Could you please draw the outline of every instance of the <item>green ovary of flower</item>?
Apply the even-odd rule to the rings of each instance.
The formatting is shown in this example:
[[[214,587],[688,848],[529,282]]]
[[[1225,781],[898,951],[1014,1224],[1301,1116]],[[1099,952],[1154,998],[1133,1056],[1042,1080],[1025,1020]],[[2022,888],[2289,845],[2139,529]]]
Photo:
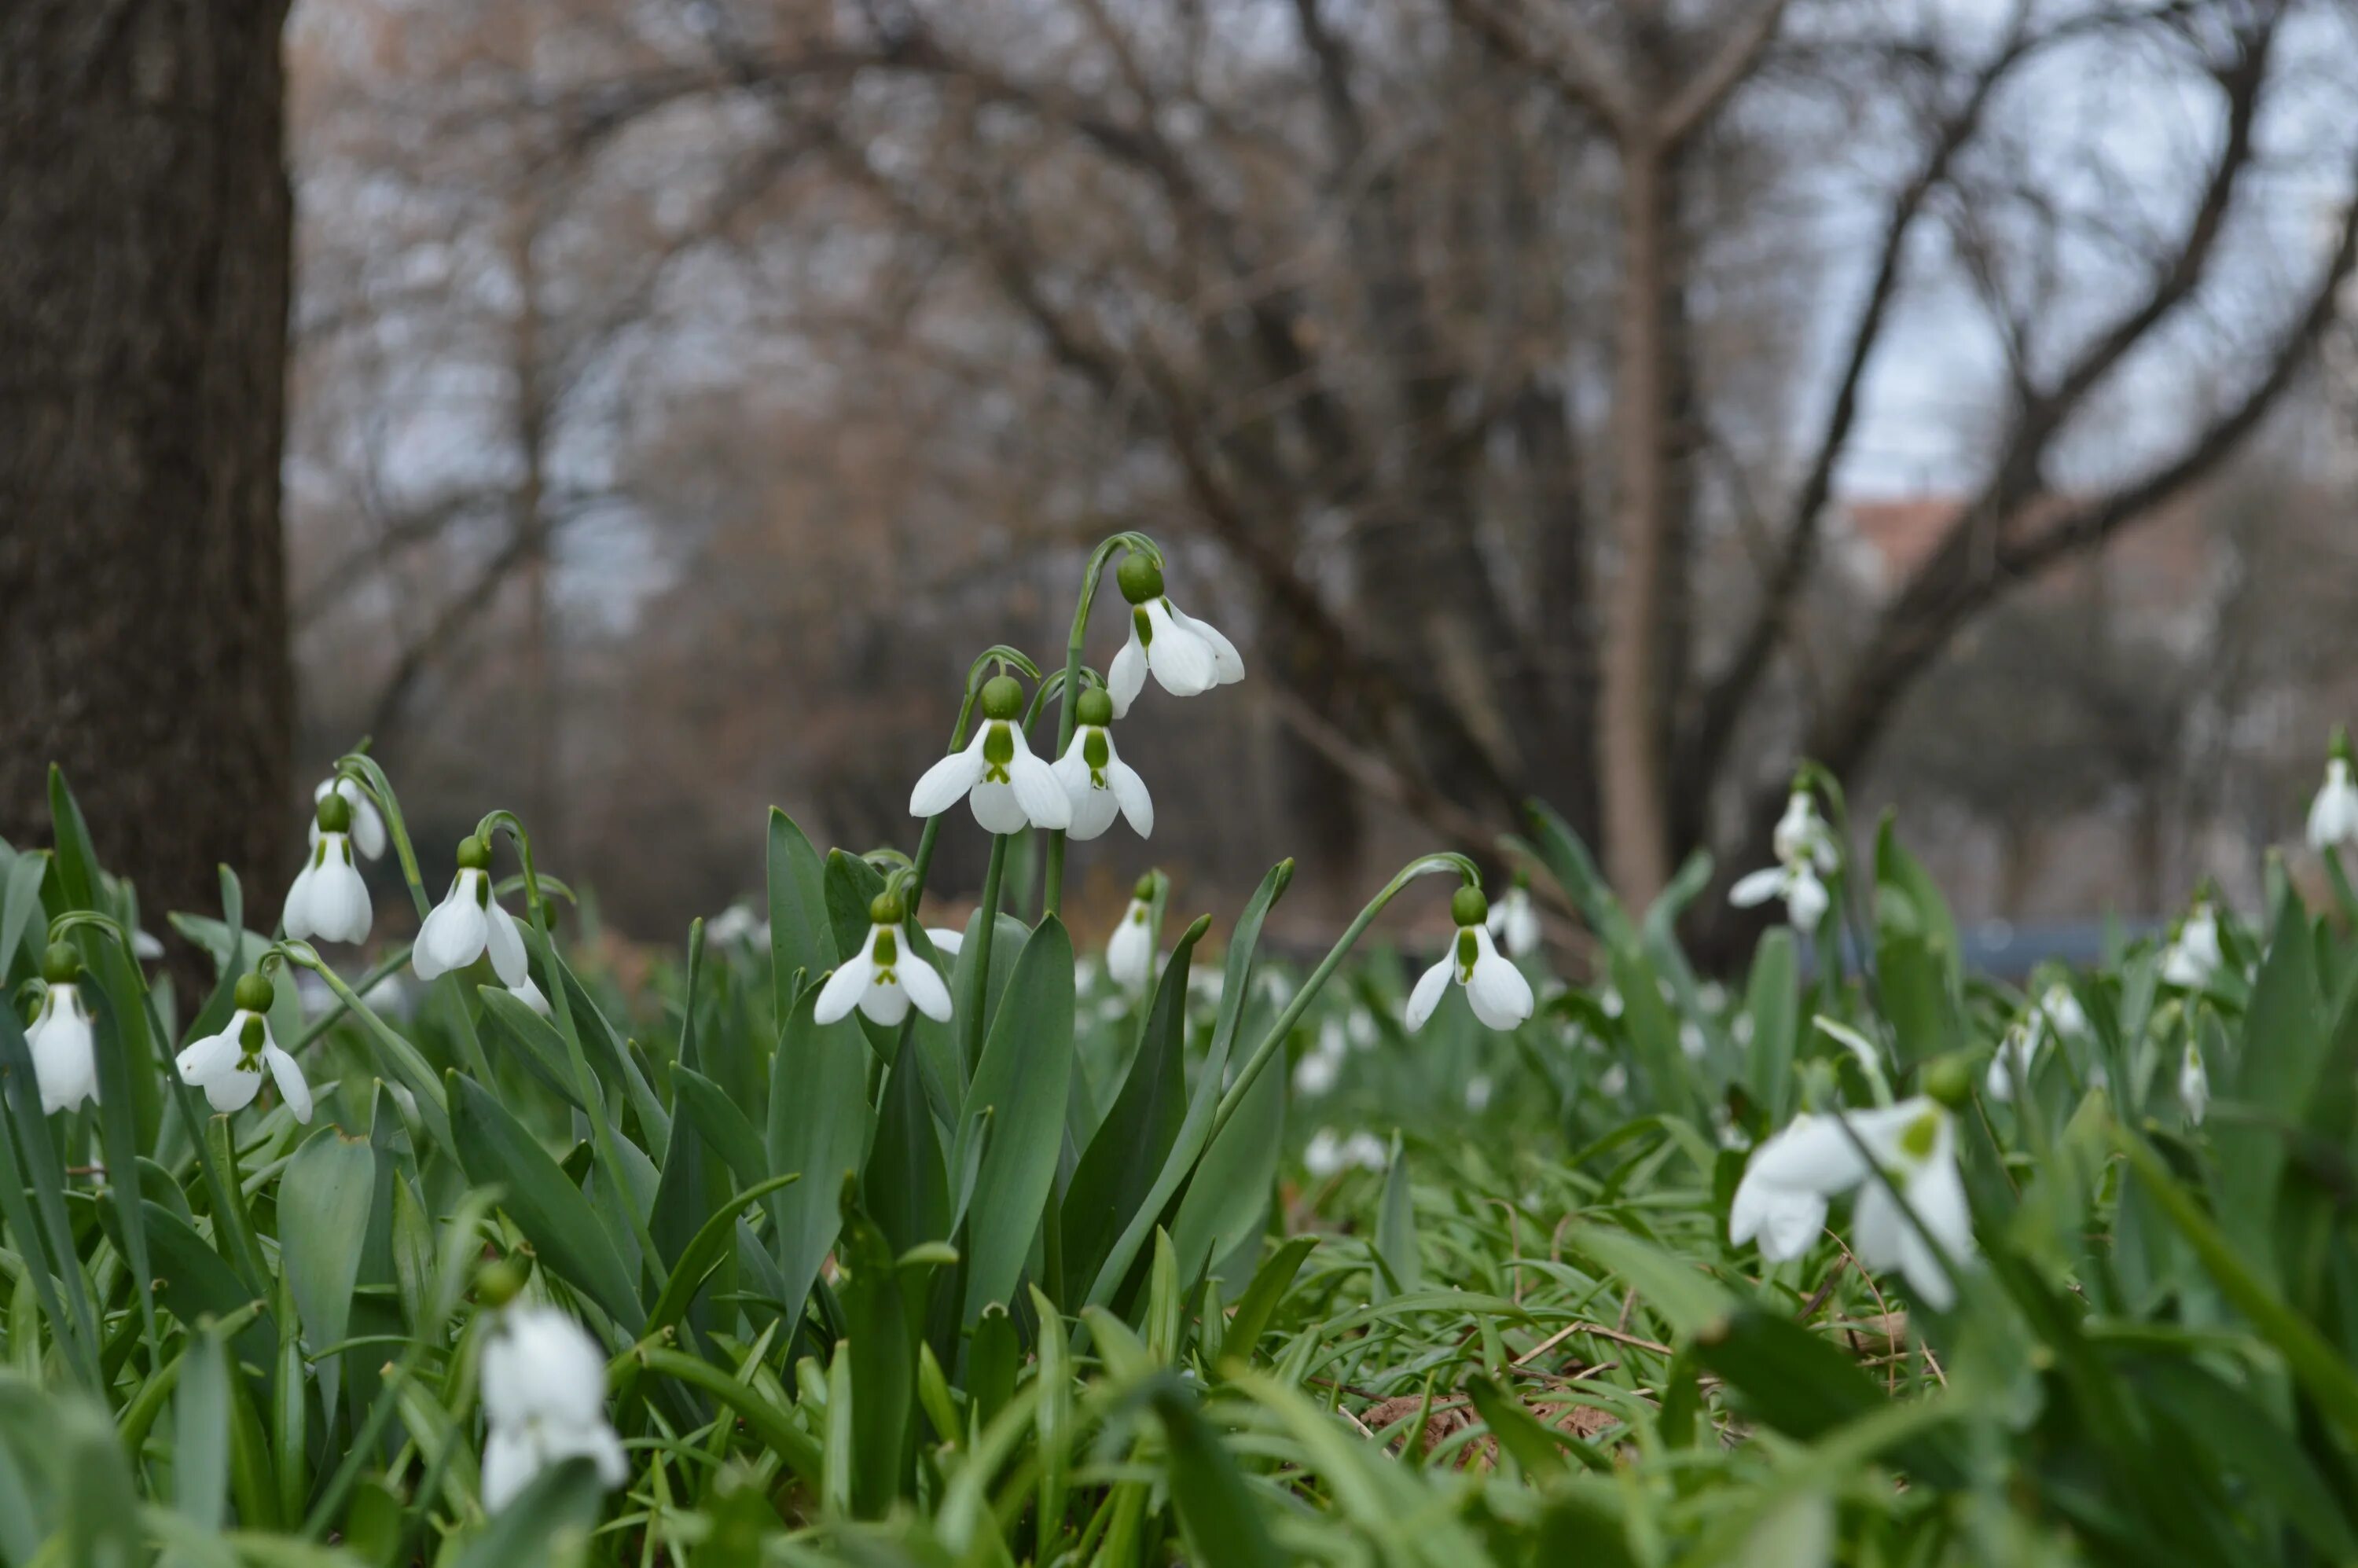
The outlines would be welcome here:
[[[1012,732],[1008,724],[1002,721],[994,721],[986,733],[983,748],[985,764],[984,782],[1007,783],[1011,781],[1010,768],[1014,753],[1014,741]]]

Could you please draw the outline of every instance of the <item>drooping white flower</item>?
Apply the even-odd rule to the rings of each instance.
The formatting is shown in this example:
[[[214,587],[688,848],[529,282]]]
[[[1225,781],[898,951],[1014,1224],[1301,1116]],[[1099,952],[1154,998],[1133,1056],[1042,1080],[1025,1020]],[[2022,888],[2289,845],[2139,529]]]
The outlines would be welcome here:
[[[275,987],[260,974],[248,974],[238,981],[233,994],[235,1011],[222,1032],[194,1043],[178,1054],[175,1066],[183,1081],[203,1091],[214,1110],[231,1114],[250,1105],[258,1094],[266,1068],[297,1121],[308,1124],[313,1112],[313,1098],[298,1063],[273,1039],[266,1014],[275,998]]]
[[[1519,879],[1492,909],[1486,926],[1503,946],[1510,957],[1520,958],[1537,951],[1541,940],[1541,925],[1527,888]]]
[[[287,936],[356,944],[366,939],[373,917],[365,881],[357,871],[351,831],[355,819],[350,803],[338,792],[323,792],[319,798],[308,859],[290,886],[283,906],[282,924]]]
[[[315,791],[315,805],[332,792],[345,801],[350,812],[349,834],[354,847],[362,856],[373,860],[382,858],[388,844],[385,827],[377,807],[356,779],[339,777],[320,782]],[[316,844],[322,829],[315,816],[310,833],[311,843]]]
[[[2204,988],[2222,965],[2223,956],[2215,914],[2208,899],[2198,899],[2165,951],[2159,969],[2161,981],[2188,989]]]
[[[2008,1028],[1985,1072],[1985,1091],[1990,1099],[2003,1103],[2012,1100],[2017,1075],[2027,1084],[2043,1040],[2043,1032],[2033,1023],[2017,1022]]]
[[[1493,1081],[1487,1076],[1476,1074],[1466,1079],[1464,1090],[1464,1102],[1468,1112],[1476,1115],[1483,1113],[1490,1104],[1494,1091]]]
[[[1129,637],[1107,670],[1107,686],[1113,719],[1124,718],[1151,672],[1165,690],[1177,697],[1193,696],[1244,677],[1243,661],[1231,642],[1208,623],[1190,618],[1176,609],[1164,592],[1161,568],[1147,556],[1134,551],[1125,557],[1117,571],[1118,583],[1131,610]]]
[[[2311,848],[2322,853],[2338,845],[2358,841],[2358,783],[2353,783],[2350,743],[2345,733],[2337,730],[2323,784],[2313,799],[2307,819],[2307,838]]]
[[[495,898],[489,871],[491,848],[485,840],[471,836],[460,841],[457,871],[446,898],[427,915],[413,946],[412,964],[420,980],[428,982],[469,965],[488,953],[493,971],[503,984],[518,991],[530,980],[526,950],[518,926]]]
[[[1464,989],[1476,1018],[1492,1030],[1511,1031],[1531,1017],[1536,1000],[1527,978],[1495,947],[1487,927],[1487,902],[1478,888],[1465,885],[1452,898],[1452,916],[1458,928],[1448,953],[1419,979],[1405,1006],[1404,1023],[1409,1032],[1417,1032],[1437,1009],[1453,979]]]
[[[707,924],[706,932],[708,938],[714,943],[726,945],[742,942],[762,943],[767,940],[769,934],[768,922],[760,917],[751,903],[740,901],[730,905]]]
[[[1839,861],[1838,850],[1831,828],[1817,813],[1814,799],[1808,787],[1798,785],[1790,793],[1787,807],[1773,829],[1772,845],[1775,857],[1781,864],[1808,860],[1820,872],[1831,872]]]
[[[1141,879],[1106,946],[1106,972],[1116,984],[1131,990],[1142,989],[1150,978],[1154,955],[1150,879]]]
[[[2177,1082],[2177,1092],[2181,1106],[2190,1124],[2198,1126],[2203,1122],[2210,1098],[2210,1086],[2206,1067],[2198,1045],[2190,1040],[2186,1044]]]
[[[1954,1284],[1939,1254],[1961,1262],[1975,1251],[1970,1211],[1956,1159],[1953,1119],[1944,1106],[1920,1097],[1873,1110],[1797,1117],[1793,1124],[1755,1150],[1731,1211],[1731,1238],[1761,1240],[1763,1256],[1777,1261],[1800,1255],[1823,1226],[1825,1200],[1855,1187],[1861,1189],[1852,1227],[1852,1249],[1863,1266],[1877,1272],[1898,1269],[1920,1299],[1933,1310],[1944,1310],[1955,1301]],[[1907,1218],[1911,1209],[1923,1230]]]
[[[1784,900],[1790,925],[1802,933],[1813,933],[1828,909],[1831,899],[1810,858],[1798,857],[1750,873],[1736,881],[1729,893],[1730,903],[1738,907],[1753,907],[1776,897]]]
[[[985,682],[979,697],[984,718],[968,746],[936,762],[919,780],[909,799],[911,815],[923,818],[937,816],[965,796],[978,822],[992,835],[1012,834],[1027,827],[1060,831],[1072,826],[1072,804],[1051,765],[1032,754],[1022,728],[1022,693],[1016,680],[1001,674]]]
[[[2050,1030],[2060,1038],[2067,1040],[2088,1038],[2092,1032],[2092,1025],[2079,999],[2069,985],[2060,980],[2050,984],[2042,994],[2031,1025],[2035,1032],[2042,1033]]]
[[[93,1026],[79,988],[80,962],[72,946],[62,943],[50,945],[44,956],[42,968],[46,988],[33,1019],[24,1033],[45,1115],[74,1108],[86,1100],[94,1104],[99,1100]]]
[[[952,1008],[950,994],[939,974],[924,959],[904,949],[901,925],[906,912],[900,896],[889,892],[879,895],[871,903],[871,931],[859,952],[840,964],[829,977],[817,999],[815,1017],[817,1023],[831,1023],[847,1016],[856,1008],[873,1022],[887,1027],[898,1026],[913,1003],[924,1015],[940,1022],[950,1019]]]
[[[605,1360],[593,1338],[572,1318],[551,1306],[513,1305],[503,1309],[482,1340],[480,1388],[487,1433],[481,1472],[482,1500],[488,1512],[497,1512],[520,1494],[543,1469],[577,1455],[592,1459],[601,1482],[611,1489],[628,1479],[627,1456],[607,1417]]]
[[[1340,1053],[1331,1053],[1320,1046],[1304,1053],[1296,1064],[1293,1077],[1293,1086],[1296,1093],[1305,1098],[1320,1098],[1331,1093],[1339,1080],[1344,1059]]]
[[[1304,1169],[1315,1178],[1325,1179],[1355,1167],[1376,1172],[1386,1170],[1390,1162],[1389,1148],[1381,1139],[1364,1130],[1344,1137],[1330,1127],[1321,1127],[1314,1132],[1303,1152]]]
[[[1109,727],[1112,718],[1111,704],[1104,692],[1092,688],[1082,693],[1077,703],[1077,723],[1070,746],[1052,768],[1070,804],[1069,838],[1078,840],[1092,839],[1105,833],[1119,810],[1141,838],[1151,838],[1153,825],[1153,805],[1143,780],[1117,752]]]

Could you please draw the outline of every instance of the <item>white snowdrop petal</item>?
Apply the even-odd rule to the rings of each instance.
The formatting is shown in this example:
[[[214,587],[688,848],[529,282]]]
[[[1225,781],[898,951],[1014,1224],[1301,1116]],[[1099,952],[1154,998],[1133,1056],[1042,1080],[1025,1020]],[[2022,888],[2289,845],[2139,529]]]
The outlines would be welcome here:
[[[472,963],[483,952],[488,929],[483,910],[476,903],[471,879],[483,875],[481,871],[461,871],[443,901],[424,920],[413,947],[412,965],[420,980],[428,981]]]
[[[1786,892],[1789,918],[1792,925],[1803,932],[1813,931],[1826,913],[1830,901],[1829,893],[1806,860],[1794,867]]]
[[[815,1005],[815,1021],[821,1024],[832,1023],[849,1015],[863,1000],[873,979],[873,963],[865,946],[859,954],[838,967],[823,986]]]
[[[1153,635],[1146,649],[1147,665],[1160,685],[1175,697],[1197,696],[1217,683],[1217,662],[1212,647],[1201,636],[1176,622],[1164,601],[1156,600],[1144,607]]]
[[[1101,837],[1110,827],[1118,812],[1118,804],[1109,790],[1087,788],[1081,795],[1071,800],[1069,826],[1066,829],[1068,837],[1076,841],[1090,841]]]
[[[1731,888],[1728,895],[1730,903],[1738,907],[1754,907],[1778,896],[1782,891],[1785,874],[1782,867],[1770,867],[1752,872],[1738,880]]]
[[[290,1054],[274,1044],[266,1046],[263,1054],[263,1059],[287,1104],[297,1123],[307,1124],[311,1120],[314,1108],[313,1098],[300,1065]]]
[[[1184,629],[1193,633],[1202,640],[1213,655],[1215,677],[1217,684],[1230,684],[1241,680],[1245,673],[1244,662],[1231,640],[1208,622],[1187,615],[1174,605],[1170,609],[1174,620]]]
[[[975,737],[964,750],[942,759],[932,765],[913,788],[909,809],[914,817],[931,817],[948,808],[975,787],[984,773],[983,741],[990,729],[987,723],[978,728]]]
[[[1030,821],[1011,784],[992,782],[976,784],[969,796],[970,807],[977,821],[986,831],[995,835],[1006,835],[1022,831]]]
[[[1036,827],[1056,831],[1069,827],[1073,818],[1072,803],[1048,763],[1030,752],[1018,733],[1013,756],[1009,765],[1010,784],[1028,821]]]
[[[1112,795],[1131,828],[1142,839],[1151,838],[1154,820],[1153,806],[1145,782],[1134,769],[1116,756],[1111,759],[1107,771]]]
[[[1142,689],[1147,673],[1147,657],[1133,624],[1122,648],[1119,650],[1107,672],[1107,690],[1115,719],[1126,718],[1129,708]]]
[[[1445,957],[1427,969],[1416,983],[1407,1001],[1403,1015],[1404,1027],[1411,1033],[1417,1032],[1435,1011],[1445,994],[1454,972],[1454,959]]]
[[[926,936],[937,953],[945,958],[955,959],[961,952],[965,934],[962,929],[945,927],[925,927]]]
[[[352,802],[351,840],[361,855],[371,860],[381,859],[387,847],[387,836],[383,818],[376,806],[354,785],[347,795]]]
[[[1831,1195],[1855,1185],[1867,1173],[1867,1161],[1834,1117],[1801,1114],[1779,1133],[1764,1141],[1754,1152],[1747,1166],[1746,1180],[1757,1180],[1767,1186]]]
[[[1132,990],[1142,987],[1150,976],[1152,957],[1152,935],[1148,905],[1134,898],[1106,945],[1106,968],[1109,978]]]
[[[1907,1225],[1881,1173],[1872,1173],[1863,1186],[1855,1211],[1849,1239],[1852,1250],[1863,1267],[1879,1273],[1898,1268],[1902,1260],[1901,1236]]]
[[[235,1061],[240,1050],[235,1033],[246,1015],[240,1012],[232,1019],[230,1027],[216,1034],[193,1043],[178,1054],[175,1060],[176,1069],[184,1082],[198,1087]]]
[[[287,937],[308,939],[315,934],[310,907],[311,892],[315,878],[318,849],[315,844],[303,867],[292,881],[283,903],[281,925]]]
[[[910,1006],[909,995],[904,984],[900,982],[899,970],[896,966],[893,981],[888,983],[879,974],[859,998],[858,1005],[860,1011],[873,1022],[887,1028],[897,1027],[906,1016]]]
[[[516,922],[493,898],[483,910],[485,931],[484,945],[494,971],[503,985],[515,989],[527,983],[529,977],[527,951]]]
[[[936,970],[913,953],[904,953],[895,970],[909,1000],[925,1015],[938,1022],[946,1022],[952,1014],[952,1000],[946,983]]]
[[[522,1493],[542,1467],[539,1454],[527,1427],[492,1424],[488,1427],[481,1469],[481,1501],[487,1513],[497,1514]]]
[[[1536,1002],[1529,980],[1510,961],[1497,950],[1487,931],[1476,928],[1474,933],[1477,952],[1466,989],[1479,1017],[1492,1029],[1510,1030],[1531,1018]]]

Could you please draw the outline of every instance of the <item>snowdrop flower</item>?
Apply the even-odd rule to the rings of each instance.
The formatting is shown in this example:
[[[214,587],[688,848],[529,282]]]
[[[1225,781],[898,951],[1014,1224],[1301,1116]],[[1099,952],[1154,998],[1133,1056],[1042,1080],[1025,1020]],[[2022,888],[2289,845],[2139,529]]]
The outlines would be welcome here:
[[[1487,1109],[1493,1097],[1494,1087],[1492,1080],[1487,1075],[1475,1075],[1467,1079],[1464,1092],[1464,1102],[1468,1113],[1479,1115]]]
[[[1320,1098],[1331,1092],[1338,1082],[1343,1063],[1342,1054],[1326,1051],[1322,1045],[1304,1054],[1296,1065],[1292,1082],[1296,1093],[1306,1098]]]
[[[73,946],[59,942],[46,948],[41,968],[46,989],[32,1022],[24,1031],[45,1115],[74,1108],[85,1101],[99,1101],[93,1029],[77,984],[81,967]]]
[[[909,799],[911,815],[924,819],[937,816],[966,796],[978,822],[992,835],[1012,834],[1028,826],[1053,830],[1066,829],[1072,823],[1072,805],[1052,767],[1031,753],[1022,728],[1022,691],[1014,678],[1001,674],[984,683],[979,697],[984,719],[968,747],[936,762],[919,780]]]
[[[2223,958],[2215,914],[2207,898],[2199,898],[2163,955],[2158,976],[2163,982],[2189,989],[2203,989],[2221,966]]]
[[[2327,765],[2325,781],[2313,800],[2307,818],[2307,838],[2311,848],[2322,853],[2335,846],[2358,840],[2358,784],[2352,781],[2352,747],[2346,732],[2337,727]]]
[[[1778,1262],[1801,1254],[1823,1224],[1826,1199],[1855,1187],[1862,1188],[1852,1227],[1852,1248],[1863,1266],[1876,1272],[1897,1269],[1926,1306],[1943,1311],[1955,1301],[1954,1285],[1939,1254],[1961,1260],[1974,1252],[1970,1209],[1957,1164],[1953,1119],[1945,1107],[1924,1096],[1889,1107],[1826,1116],[1804,1116],[1758,1148],[1748,1164],[1731,1211],[1731,1239],[1759,1239],[1763,1257]],[[1910,1209],[1924,1229],[1909,1221]]]
[[[350,803],[339,793],[324,793],[319,798],[309,856],[290,887],[283,906],[282,922],[287,936],[356,944],[366,939],[372,922],[372,909],[366,884],[355,867],[352,834],[354,818]]]
[[[275,986],[260,973],[251,973],[238,979],[233,992],[234,1012],[222,1032],[194,1043],[177,1055],[176,1065],[182,1081],[201,1089],[217,1112],[233,1113],[251,1104],[259,1091],[265,1066],[297,1123],[308,1123],[313,1114],[313,1098],[298,1063],[273,1039],[266,1014],[275,1000]]]
[[[1206,622],[1193,620],[1176,609],[1165,594],[1162,569],[1146,555],[1131,550],[1117,568],[1117,581],[1130,608],[1130,633],[1108,669],[1108,690],[1113,719],[1122,719],[1141,691],[1150,670],[1165,690],[1177,697],[1190,697],[1243,678],[1244,663],[1231,642]]]
[[[382,858],[387,844],[385,826],[376,806],[359,782],[346,776],[323,781],[315,789],[315,805],[333,793],[345,802],[351,813],[349,833],[353,847],[362,856],[373,860]],[[310,842],[316,846],[324,827],[316,818],[310,830]]]
[[[750,903],[741,901],[731,904],[707,924],[707,935],[713,943],[723,944],[766,940],[768,934],[767,923],[759,919]]]
[[[1839,854],[1830,827],[1817,814],[1812,795],[1807,786],[1798,782],[1789,795],[1788,806],[1772,831],[1772,847],[1776,858],[1781,864],[1808,860],[1820,872],[1832,872],[1838,863]]]
[[[855,1007],[874,1022],[888,1027],[898,1026],[913,1003],[923,1014],[938,1022],[949,1020],[952,1009],[948,988],[933,967],[913,953],[903,953],[901,929],[906,908],[898,893],[888,890],[870,903],[871,930],[860,951],[837,968],[820,991],[814,1014],[817,1023],[832,1023],[849,1015]]]
[[[1355,1006],[1347,1016],[1345,1025],[1347,1036],[1354,1048],[1362,1050],[1373,1047],[1380,1037],[1374,1013],[1363,1006]]]
[[[491,844],[481,837],[462,838],[457,850],[458,870],[444,901],[427,915],[413,946],[413,967],[419,979],[427,982],[467,966],[487,954],[501,983],[520,993],[529,980],[526,949],[516,924],[495,899],[490,875]]]
[[[1077,840],[1092,839],[1105,833],[1119,810],[1142,839],[1152,836],[1154,807],[1141,777],[1118,756],[1109,727],[1113,718],[1111,701],[1103,691],[1093,688],[1083,691],[1076,702],[1077,724],[1070,746],[1052,768],[1070,804],[1069,838]]]
[[[131,951],[134,957],[143,962],[158,960],[166,957],[166,950],[159,939],[145,930],[135,930],[131,936]]]
[[[938,955],[946,959],[956,959],[962,950],[964,933],[962,928],[942,927],[926,927],[925,935]]]
[[[2051,1029],[2061,1039],[2083,1039],[2091,1034],[2092,1027],[2082,1006],[2069,985],[2060,980],[2050,984],[2042,994],[2031,1024],[2035,1033]]]
[[[1510,957],[1520,958],[1537,951],[1541,940],[1541,924],[1525,882],[1519,876],[1498,904],[1491,910],[1486,927],[1504,946]]]
[[[1133,990],[1142,989],[1149,979],[1153,956],[1152,913],[1152,879],[1151,875],[1140,880],[1120,920],[1109,939],[1106,949],[1106,968],[1109,977],[1120,986]]]
[[[1488,903],[1480,889],[1467,884],[1454,893],[1450,913],[1458,928],[1449,953],[1429,968],[1415,984],[1405,1008],[1404,1024],[1411,1033],[1417,1032],[1437,1009],[1453,979],[1464,989],[1475,1016],[1493,1030],[1512,1030],[1527,1021],[1534,1011],[1535,999],[1528,979],[1495,947],[1487,926]]]
[[[592,1459],[601,1482],[611,1489],[628,1480],[628,1459],[606,1416],[606,1359],[586,1330],[563,1312],[546,1306],[520,1305],[503,1308],[482,1342],[480,1385],[487,1433],[481,1470],[482,1500],[487,1511],[497,1512],[515,1498],[545,1468],[577,1455]]]
[[[1389,1149],[1382,1140],[1366,1130],[1342,1138],[1331,1126],[1316,1129],[1304,1150],[1303,1163],[1312,1176],[1324,1180],[1354,1167],[1379,1173],[1389,1165]]]
[[[2180,1104],[2190,1124],[2198,1126],[2203,1122],[2210,1098],[2210,1087],[2206,1067],[2198,1045],[2190,1040],[2185,1048],[2177,1085],[2177,1090]]]
[[[1729,891],[1729,903],[1738,907],[1753,907],[1778,896],[1785,902],[1790,924],[1799,932],[1813,933],[1830,905],[1830,898],[1811,858],[1805,856],[1781,860],[1778,865],[1754,871],[1738,880]]]
[[[1994,1101],[2004,1103],[2012,1100],[2017,1074],[2028,1082],[2045,1033],[2035,1023],[2017,1022],[2009,1027],[1986,1070],[1984,1092]]]

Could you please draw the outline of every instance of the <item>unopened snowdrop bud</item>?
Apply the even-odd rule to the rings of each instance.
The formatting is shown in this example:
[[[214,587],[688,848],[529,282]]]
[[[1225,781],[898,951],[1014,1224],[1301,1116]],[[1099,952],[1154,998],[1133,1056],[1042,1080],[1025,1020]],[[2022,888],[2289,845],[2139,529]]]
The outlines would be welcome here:
[[[1092,839],[1105,833],[1119,810],[1142,839],[1152,836],[1154,811],[1148,790],[1139,774],[1118,756],[1109,728],[1113,717],[1111,701],[1103,691],[1092,688],[1083,692],[1076,704],[1077,724],[1070,745],[1053,769],[1071,805],[1069,837],[1076,840]]]
[[[351,833],[353,816],[352,805],[339,793],[330,792],[319,796],[315,816],[315,828],[307,861],[291,884],[283,907],[282,922],[287,936],[356,944],[366,939],[373,916],[366,884],[356,868]]]
[[[315,791],[315,804],[332,793],[340,796],[352,811],[349,831],[353,848],[363,857],[373,860],[383,857],[388,841],[382,815],[361,784],[350,777],[337,777],[320,782]],[[311,842],[316,845],[321,827],[316,817],[310,830]]]
[[[2346,730],[2337,726],[2332,741],[2323,784],[2314,798],[2308,816],[2307,837],[2311,848],[2321,852],[2358,839],[2358,782],[2353,782],[2352,747]]]
[[[2200,989],[2206,986],[2223,962],[2216,917],[2208,899],[2198,899],[2164,953],[2158,977],[2166,983],[2190,989]]]
[[[2204,1119],[2210,1098],[2210,1086],[2205,1064],[2198,1045],[2190,1039],[2185,1047],[2177,1083],[2177,1091],[2181,1107],[2191,1125],[2200,1126]]]
[[[488,953],[494,972],[502,984],[521,994],[530,983],[526,949],[516,924],[494,897],[489,869],[492,854],[490,842],[471,835],[460,840],[456,854],[458,869],[445,899],[428,914],[414,944],[412,964],[419,980],[430,982],[444,974],[463,968]],[[545,999],[538,1010],[546,1011]]]
[[[1165,593],[1162,569],[1150,557],[1134,551],[1126,556],[1117,569],[1117,581],[1130,608],[1130,633],[1107,672],[1113,718],[1124,718],[1151,672],[1165,690],[1177,697],[1193,696],[1243,678],[1244,665],[1233,643],[1207,622],[1193,620],[1174,606]]]
[[[1510,957],[1520,958],[1538,951],[1541,938],[1541,923],[1525,881],[1519,875],[1498,904],[1492,908],[1487,923],[1488,931],[1502,944]]]
[[[1450,912],[1457,929],[1449,952],[1422,975],[1410,995],[1403,1016],[1406,1028],[1412,1033],[1420,1029],[1437,1009],[1453,979],[1463,989],[1476,1018],[1489,1029],[1512,1030],[1531,1017],[1536,1001],[1528,979],[1495,947],[1487,925],[1489,904],[1479,888],[1466,884],[1454,893]]]
[[[1013,678],[1001,674],[985,682],[979,695],[983,719],[967,748],[937,762],[919,779],[909,800],[912,816],[934,817],[965,796],[978,822],[994,836],[1011,834],[1030,827],[1056,831],[1071,827],[1072,804],[1052,766],[1032,754],[1022,730],[1022,690]]]
[[[275,1000],[275,986],[262,975],[254,972],[240,979],[233,991],[233,1012],[223,1031],[189,1045],[175,1060],[182,1080],[203,1090],[215,1111],[231,1114],[251,1104],[258,1093],[266,1068],[297,1122],[308,1123],[313,1112],[313,1098],[298,1063],[273,1039],[266,1013]]]
[[[79,990],[80,959],[72,946],[58,942],[46,948],[40,968],[46,989],[25,1035],[45,1114],[72,1109],[86,1100],[95,1104],[99,1099],[92,1024]]]
[[[518,1303],[503,1309],[482,1341],[481,1385],[486,1435],[481,1474],[482,1500],[487,1511],[497,1512],[520,1494],[543,1469],[572,1457],[588,1457],[607,1487],[621,1487],[628,1478],[627,1456],[607,1417],[605,1360],[595,1340],[567,1314],[551,1307]]]
[[[1152,916],[1152,877],[1141,877],[1121,918],[1108,941],[1106,951],[1106,973],[1119,985],[1133,990],[1143,989],[1150,976],[1153,956],[1153,938]]]
[[[823,1025],[847,1017],[856,1008],[880,1026],[898,1026],[913,1003],[927,1017],[945,1022],[951,1016],[951,999],[943,979],[925,961],[903,950],[902,926],[906,908],[896,892],[880,893],[870,904],[871,928],[860,950],[834,971],[817,997],[814,1018]]]

